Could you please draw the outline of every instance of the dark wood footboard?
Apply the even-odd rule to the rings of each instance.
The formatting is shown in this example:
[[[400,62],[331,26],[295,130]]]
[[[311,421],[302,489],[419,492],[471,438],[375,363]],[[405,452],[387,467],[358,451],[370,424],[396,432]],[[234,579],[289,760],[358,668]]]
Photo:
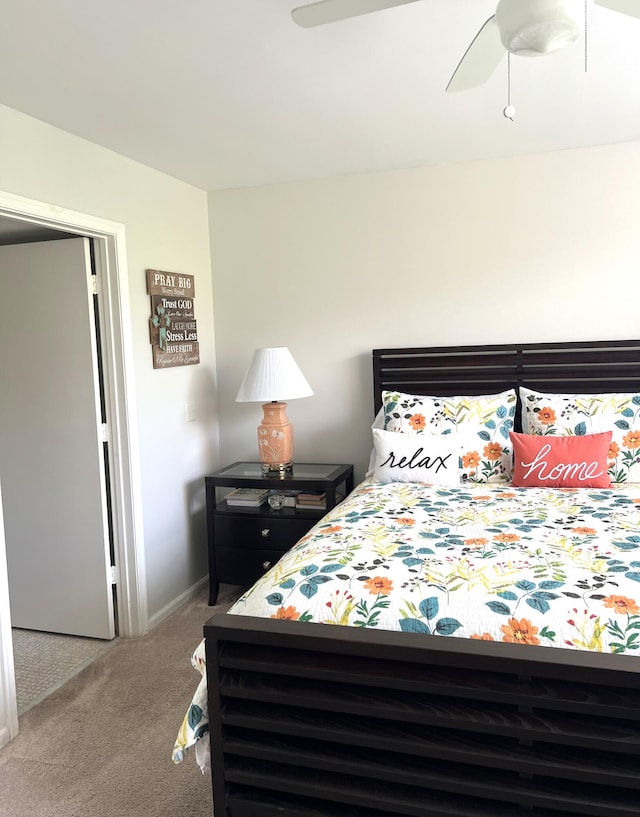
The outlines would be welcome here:
[[[214,616],[205,626],[215,817],[388,817],[393,814],[420,817],[560,817],[565,814],[595,817],[637,817],[640,813],[640,658],[547,648],[223,615]]]

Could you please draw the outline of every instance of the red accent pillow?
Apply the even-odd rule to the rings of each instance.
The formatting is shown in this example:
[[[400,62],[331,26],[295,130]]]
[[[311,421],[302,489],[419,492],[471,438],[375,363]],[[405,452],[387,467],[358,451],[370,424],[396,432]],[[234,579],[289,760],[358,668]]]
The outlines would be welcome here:
[[[611,482],[608,472],[608,454],[612,431],[583,436],[552,436],[532,435],[510,432],[514,453],[513,485],[519,487],[578,488],[610,488]]]

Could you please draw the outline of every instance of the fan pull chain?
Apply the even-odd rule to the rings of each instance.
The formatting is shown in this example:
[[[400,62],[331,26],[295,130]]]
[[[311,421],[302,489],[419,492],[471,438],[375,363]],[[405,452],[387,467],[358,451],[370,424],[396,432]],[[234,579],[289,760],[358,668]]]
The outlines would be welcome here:
[[[507,51],[507,84],[508,96],[507,105],[503,111],[503,115],[508,119],[512,121],[514,120],[515,112],[515,107],[511,103],[511,52]]]

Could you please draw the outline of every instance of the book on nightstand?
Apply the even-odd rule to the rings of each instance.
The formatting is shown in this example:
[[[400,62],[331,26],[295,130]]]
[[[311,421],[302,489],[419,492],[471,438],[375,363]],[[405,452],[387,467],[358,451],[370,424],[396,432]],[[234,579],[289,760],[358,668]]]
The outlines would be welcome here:
[[[311,509],[326,510],[326,492],[312,492],[308,493],[302,492],[297,495],[295,507],[299,509]]]
[[[225,499],[228,505],[232,506],[251,507],[258,507],[266,501],[270,493],[269,489],[253,488],[236,488],[226,495]]]

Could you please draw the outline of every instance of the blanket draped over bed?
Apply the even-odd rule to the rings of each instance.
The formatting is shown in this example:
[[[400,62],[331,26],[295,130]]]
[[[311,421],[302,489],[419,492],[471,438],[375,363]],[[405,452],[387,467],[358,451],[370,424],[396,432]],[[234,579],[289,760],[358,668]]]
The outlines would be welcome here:
[[[573,489],[515,488],[508,484],[438,487],[402,483],[374,484],[366,479],[346,500],[325,517],[229,610],[231,614],[370,628],[611,653],[637,653],[640,636],[640,485],[616,486],[609,489]],[[206,691],[204,679],[187,713],[173,755],[175,762],[206,732]],[[194,660],[204,673],[202,645]]]

